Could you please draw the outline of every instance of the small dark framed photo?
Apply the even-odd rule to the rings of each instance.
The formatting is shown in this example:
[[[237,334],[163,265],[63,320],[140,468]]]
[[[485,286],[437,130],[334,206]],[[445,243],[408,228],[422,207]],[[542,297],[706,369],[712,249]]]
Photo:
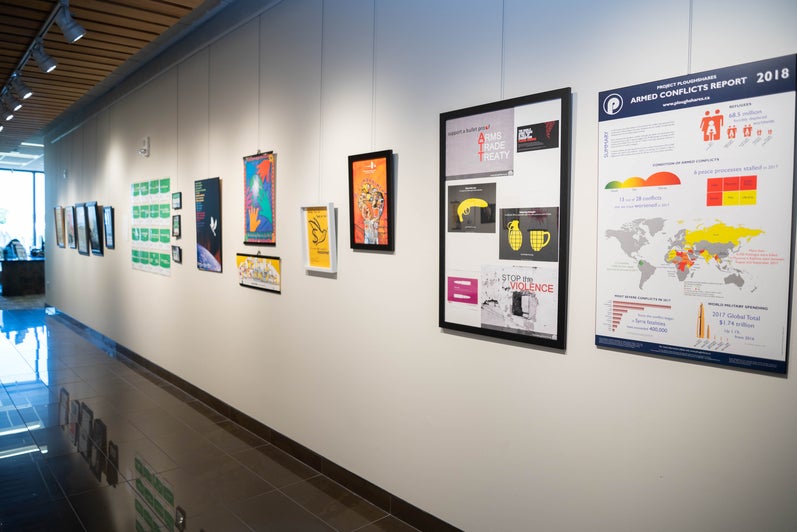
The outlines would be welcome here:
[[[180,192],[175,192],[173,193],[172,194],[172,209],[178,210],[182,208],[182,193]]]
[[[114,210],[112,206],[103,206],[103,221],[105,236],[105,245],[107,249],[115,249],[114,228]]]
[[[172,247],[171,245],[172,253],[172,258],[173,262],[178,263],[182,263],[182,248],[179,246],[173,245]]]
[[[181,215],[172,215],[172,236],[176,238],[181,238]]]

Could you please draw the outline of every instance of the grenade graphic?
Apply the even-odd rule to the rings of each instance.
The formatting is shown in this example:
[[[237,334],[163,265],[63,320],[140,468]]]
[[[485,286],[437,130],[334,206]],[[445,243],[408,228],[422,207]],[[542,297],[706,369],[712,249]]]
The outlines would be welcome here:
[[[508,241],[510,246],[513,251],[519,250],[522,244],[523,237],[522,233],[519,229],[519,220],[514,220],[509,222],[507,226],[508,232]]]

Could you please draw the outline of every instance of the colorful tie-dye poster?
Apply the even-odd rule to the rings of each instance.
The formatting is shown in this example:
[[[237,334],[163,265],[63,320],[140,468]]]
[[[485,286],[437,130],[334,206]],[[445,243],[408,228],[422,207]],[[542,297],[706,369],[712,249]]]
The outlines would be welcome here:
[[[244,244],[276,244],[275,210],[276,204],[275,188],[276,182],[275,153],[270,152],[244,157],[244,184],[245,196],[244,215],[245,219]]]

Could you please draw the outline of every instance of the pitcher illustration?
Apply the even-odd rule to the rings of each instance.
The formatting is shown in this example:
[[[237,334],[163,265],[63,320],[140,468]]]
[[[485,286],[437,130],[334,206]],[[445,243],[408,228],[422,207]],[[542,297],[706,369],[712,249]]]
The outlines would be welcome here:
[[[549,244],[551,237],[550,231],[544,230],[535,230],[531,229],[533,230],[529,230],[529,234],[530,244],[533,250],[538,252]]]

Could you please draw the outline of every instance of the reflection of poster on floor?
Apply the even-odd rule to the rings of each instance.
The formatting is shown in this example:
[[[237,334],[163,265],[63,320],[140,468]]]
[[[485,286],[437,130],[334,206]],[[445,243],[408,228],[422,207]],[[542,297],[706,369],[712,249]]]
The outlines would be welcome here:
[[[222,272],[222,236],[221,213],[220,177],[195,181],[195,198],[197,245],[197,266],[200,271]]]
[[[133,269],[170,276],[171,256],[171,208],[170,177],[132,183],[131,188],[132,218],[131,223],[131,255]]]
[[[599,96],[599,193],[596,332],[596,345],[773,372],[786,372],[792,230],[795,124],[795,59],[793,55],[602,92]]]

